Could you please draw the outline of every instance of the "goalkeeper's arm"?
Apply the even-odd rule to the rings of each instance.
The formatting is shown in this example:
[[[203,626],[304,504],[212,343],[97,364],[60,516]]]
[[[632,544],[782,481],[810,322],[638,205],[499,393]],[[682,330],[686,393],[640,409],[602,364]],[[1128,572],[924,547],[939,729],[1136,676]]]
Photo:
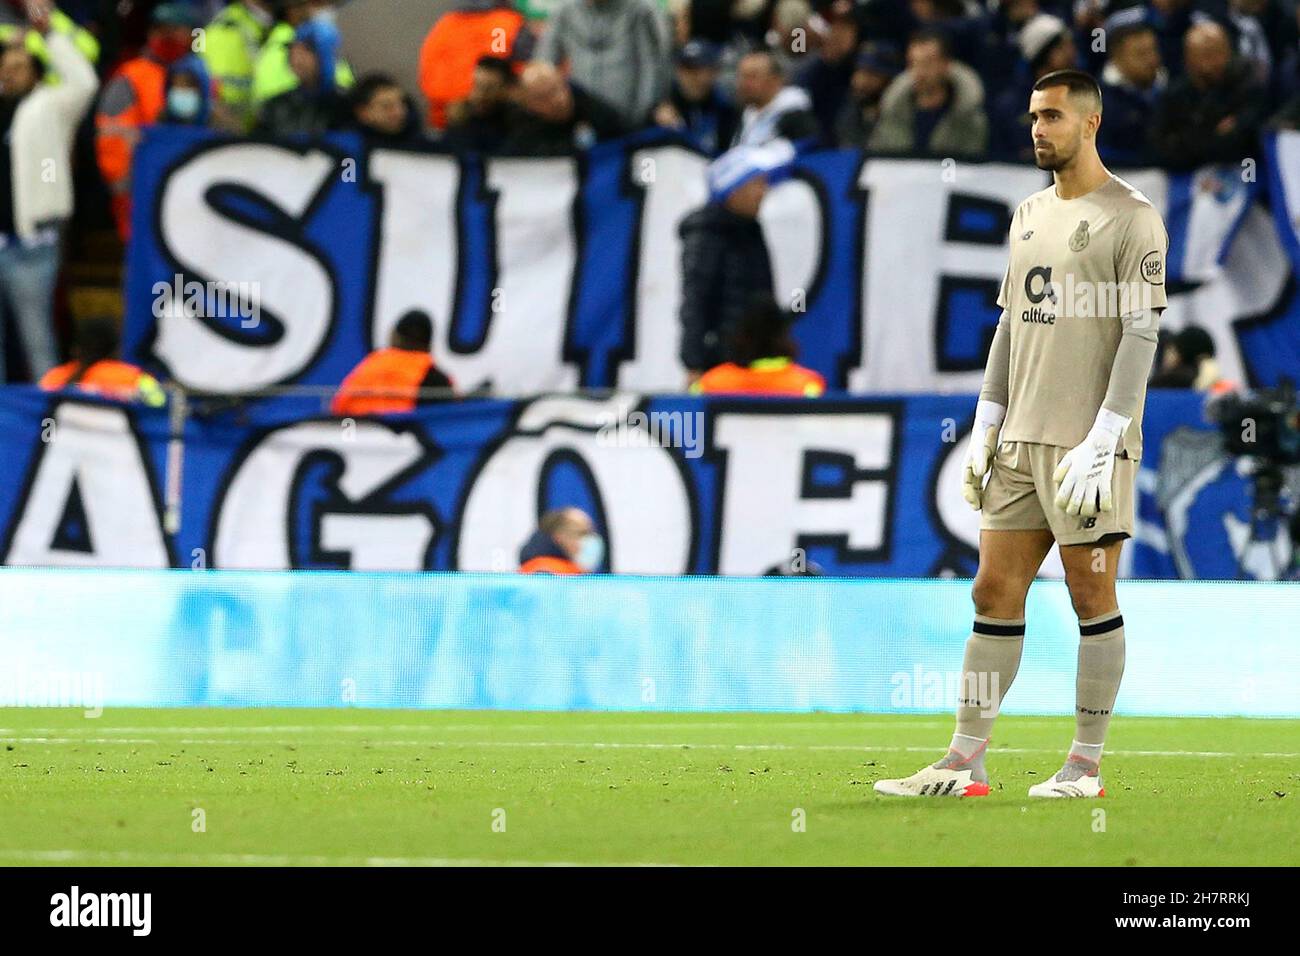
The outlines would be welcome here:
[[[1113,363],[1102,408],[1130,421],[1136,415],[1139,402],[1144,394],[1157,347],[1159,310],[1147,310],[1138,314],[1122,317],[1123,330]]]
[[[981,509],[984,475],[988,472],[997,444],[997,437],[1006,412],[1009,392],[1009,319],[1004,309],[997,325],[987,361],[962,475],[962,490],[964,498],[977,510]]]
[[[1005,409],[1008,403],[1010,338],[1008,313],[1004,309],[997,324],[986,364],[983,382],[979,397],[980,401],[989,401]]]

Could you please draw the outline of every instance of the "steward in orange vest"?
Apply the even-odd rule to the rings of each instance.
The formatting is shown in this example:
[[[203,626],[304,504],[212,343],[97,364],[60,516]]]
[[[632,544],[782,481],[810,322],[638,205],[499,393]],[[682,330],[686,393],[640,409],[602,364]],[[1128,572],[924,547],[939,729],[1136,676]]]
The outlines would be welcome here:
[[[147,38],[146,53],[122,64],[103,89],[95,115],[97,163],[110,192],[111,207],[120,237],[125,241],[129,236],[131,202],[130,197],[132,155],[145,127],[156,123],[165,106],[168,68],[190,52],[191,30],[201,26],[201,21],[186,7],[177,3],[165,3],[155,9]]]
[[[589,573],[598,570],[604,558],[604,542],[600,535],[596,534],[591,518],[578,508],[569,507],[548,512],[542,516],[538,529],[521,548],[519,572],[527,573],[563,574],[567,575]]]
[[[825,383],[821,374],[793,362],[798,349],[790,335],[791,316],[782,310],[774,300],[765,299],[753,304],[738,323],[732,338],[730,352],[733,360],[716,366],[704,373],[689,389],[694,394],[790,395],[814,398],[825,394]]]
[[[406,413],[414,410],[420,404],[438,400],[432,396],[420,396],[421,389],[453,389],[452,379],[435,367],[430,353],[433,333],[432,322],[425,313],[413,309],[399,320],[390,338],[390,347],[377,350],[362,360],[344,380],[332,403],[331,412],[338,416],[355,416]]]
[[[423,41],[419,55],[418,84],[429,103],[428,124],[435,129],[442,130],[447,126],[447,110],[450,105],[467,97],[471,89],[475,67],[482,56],[508,57],[518,62],[530,59],[534,36],[524,26],[524,16],[506,0],[460,0],[453,9],[440,16]]]
[[[75,388],[84,392],[122,401],[140,401],[155,408],[165,403],[165,395],[157,380],[136,366],[113,358],[117,351],[119,337],[113,320],[97,318],[79,323],[74,351],[75,359],[49,370],[39,381],[39,388],[48,391]]]

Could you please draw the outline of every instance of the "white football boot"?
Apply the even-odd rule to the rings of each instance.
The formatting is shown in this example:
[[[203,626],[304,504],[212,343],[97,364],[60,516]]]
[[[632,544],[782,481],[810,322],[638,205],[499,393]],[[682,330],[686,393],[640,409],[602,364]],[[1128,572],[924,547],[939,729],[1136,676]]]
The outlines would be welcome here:
[[[955,797],[966,797],[987,796],[989,792],[989,783],[973,781],[971,769],[940,768],[929,766],[906,778],[878,780],[874,785],[875,792],[886,795],[915,797],[920,796]]]
[[[1071,758],[1063,768],[1048,780],[1030,787],[1028,793],[1029,797],[1054,798],[1097,798],[1105,796],[1105,790],[1096,764],[1087,763]]]

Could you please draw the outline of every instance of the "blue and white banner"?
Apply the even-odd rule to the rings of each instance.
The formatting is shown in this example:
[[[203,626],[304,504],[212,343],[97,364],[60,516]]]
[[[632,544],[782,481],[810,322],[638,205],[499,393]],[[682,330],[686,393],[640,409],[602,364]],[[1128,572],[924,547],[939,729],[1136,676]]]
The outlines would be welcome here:
[[[183,455],[170,457],[167,411],[10,388],[0,397],[0,564],[92,567],[509,571],[517,567],[517,554],[544,509],[573,504],[588,510],[608,543],[608,570],[619,573],[757,575],[795,559],[819,564],[829,576],[970,576],[977,565],[978,517],[960,496],[958,477],[974,396],[889,396],[818,401],[660,397],[621,392],[604,399],[554,395],[525,401],[467,400],[385,420],[327,418],[296,398],[194,406],[183,431]],[[1250,485],[1223,453],[1219,434],[1204,423],[1198,396],[1160,391],[1148,397],[1137,528],[1121,571],[1141,577],[1278,577],[1291,552],[1286,528],[1278,522],[1250,531]],[[171,487],[180,525],[169,534],[164,489]],[[1061,573],[1055,552],[1043,573]],[[1291,489],[1300,489],[1300,470],[1291,470]]]
[[[192,388],[240,393],[286,383],[334,385],[411,309],[422,309],[436,320],[435,359],[466,391],[487,384],[506,396],[591,386],[646,392],[679,390],[680,221],[706,199],[704,157],[668,137],[648,134],[602,145],[580,157],[548,159],[466,158],[438,152],[371,148],[347,134],[299,145],[222,138],[161,126],[148,132],[134,159],[135,220],[127,273],[127,356]],[[1016,204],[1051,180],[1032,166],[867,159],[854,150],[812,152],[768,195],[760,217],[773,259],[774,295],[802,313],[795,330],[803,362],[823,373],[832,389],[861,393],[955,393],[976,391],[998,313],[995,300],[1006,262],[1008,225]],[[1270,140],[1271,173],[1248,167],[1211,167],[1181,176],[1150,170],[1119,170],[1163,211],[1170,234],[1167,328],[1195,322],[1212,332],[1225,376],[1259,386],[1300,374],[1300,298],[1288,249],[1295,251],[1295,160],[1300,133]],[[1257,175],[1282,196],[1269,217]]]

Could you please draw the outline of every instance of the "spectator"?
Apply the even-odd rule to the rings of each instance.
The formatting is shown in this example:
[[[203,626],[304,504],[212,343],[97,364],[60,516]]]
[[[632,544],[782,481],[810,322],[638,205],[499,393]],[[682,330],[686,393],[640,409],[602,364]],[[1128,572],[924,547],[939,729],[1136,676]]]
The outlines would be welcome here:
[[[203,59],[195,54],[189,54],[168,67],[165,90],[164,106],[158,122],[176,125],[206,126],[210,120],[213,98],[212,83]]]
[[[1077,51],[1071,31],[1064,21],[1052,15],[1043,13],[1036,15],[1024,24],[1018,36],[1018,42],[1025,79],[1024,83],[1014,83],[1001,93],[994,103],[990,128],[992,154],[998,158],[1013,162],[1032,162],[1034,158],[1031,128],[1027,107],[1034,83],[1043,76],[1058,70],[1072,69],[1077,66]]]
[[[908,35],[913,35],[917,32],[932,33],[942,37],[949,56],[980,72],[997,65],[996,61],[1005,53],[1005,47],[999,44],[990,19],[982,12],[977,4],[967,4],[962,0],[909,0],[908,6],[915,25]]]
[[[1274,52],[1262,21],[1270,5],[1267,0],[1227,0],[1224,18],[1235,37],[1236,56],[1250,67],[1254,81],[1262,87],[1269,88],[1275,60]]]
[[[279,20],[269,33],[256,58],[252,83],[252,96],[255,109],[259,110],[269,100],[296,87],[299,81],[289,64],[289,49],[298,28],[310,19],[317,17],[333,22],[333,4],[325,0],[283,0],[279,8]],[[355,80],[352,70],[343,58],[338,58],[335,65],[335,86],[341,90],[351,88]]]
[[[104,88],[96,112],[96,155],[100,171],[109,190],[111,207],[119,236],[125,241],[130,235],[131,175],[132,158],[143,128],[156,122],[164,108],[168,69],[190,52],[191,32],[200,22],[188,8],[178,3],[167,3],[155,8],[144,53],[122,64]]]
[[[835,140],[840,146],[864,148],[867,144],[880,114],[881,103],[884,91],[901,70],[901,60],[896,50],[889,44],[865,44],[856,57],[856,67],[850,81],[849,95],[837,122]]]
[[[1271,91],[1280,99],[1296,91],[1296,86],[1300,79],[1300,9],[1293,0],[1231,0],[1229,14],[1230,21],[1239,13],[1257,21],[1267,45],[1268,58],[1271,65]],[[1243,44],[1246,35],[1239,30],[1239,51],[1249,58],[1256,59],[1250,44]]]
[[[709,165],[710,200],[707,205],[683,218],[679,229],[682,240],[681,361],[688,371],[688,384],[694,384],[706,370],[725,361],[724,349],[754,295],[772,296],[773,280],[770,259],[763,232],[756,216],[769,185],[787,173],[795,151],[787,140],[777,140],[762,146],[736,146]]]
[[[364,76],[356,85],[350,96],[350,113],[352,125],[362,133],[372,144],[392,146],[408,145],[422,142],[424,138],[409,97],[394,78],[386,74],[376,73]]]
[[[654,107],[666,96],[668,85],[668,58],[666,30],[651,0],[566,0],[554,13],[538,45],[537,59],[558,67],[567,62],[569,80],[590,92],[596,92],[616,109],[627,126],[644,125]]]
[[[731,143],[739,119],[735,106],[720,90],[717,83],[719,52],[715,44],[702,40],[691,40],[677,52],[674,78],[668,99],[656,108],[654,118],[659,125],[677,129],[706,154],[716,156]]]
[[[1106,31],[1109,38],[1110,57],[1103,70],[1100,84],[1103,96],[1104,116],[1098,135],[1099,154],[1104,162],[1122,165],[1148,165],[1152,159],[1148,144],[1156,104],[1167,84],[1167,75],[1161,64],[1156,35],[1142,16],[1142,9],[1135,7],[1116,14],[1106,21]]]
[[[1016,75],[1021,66],[1022,58],[1018,39],[1023,26],[1038,14],[1046,12],[1038,0],[1008,0],[998,4],[995,14],[989,21],[988,54],[986,63],[979,70],[984,81],[987,98],[991,101],[996,98],[994,92],[1004,90],[1021,78]],[[1076,20],[1083,12],[1083,6],[1088,0],[1081,0],[1075,5]],[[1081,27],[1081,33],[1086,35],[1087,30]]]
[[[570,507],[547,512],[542,516],[538,529],[520,549],[520,573],[567,574],[593,573],[599,570],[604,560],[604,539],[595,532],[593,520],[580,509]]]
[[[119,343],[117,324],[112,318],[97,317],[78,322],[73,350],[73,360],[51,369],[40,378],[39,388],[49,391],[70,389],[123,401],[138,401],[157,408],[165,404],[165,393],[157,381],[135,365],[116,359]]]
[[[101,50],[100,44],[95,35],[56,7],[49,7],[49,19],[50,29],[69,37],[87,60],[93,65],[98,62]],[[28,31],[28,21],[24,18],[15,22],[0,22],[0,48],[15,42],[26,42],[31,52],[42,61],[48,61],[48,51],[40,34]],[[6,14],[0,7],[0,18]],[[56,83],[58,78],[46,77]]]
[[[201,52],[218,87],[219,99],[215,113],[217,125],[232,132],[247,132],[254,124],[257,112],[252,93],[255,67],[258,56],[275,21],[272,0],[234,0],[211,21],[204,31],[204,44]]]
[[[1215,356],[1216,352],[1213,340],[1204,327],[1189,325],[1170,337],[1162,353],[1159,368],[1148,382],[1151,388],[1189,389],[1213,395],[1236,389],[1237,385],[1222,376]]]
[[[846,9],[833,8],[823,41],[820,48],[798,74],[796,83],[808,91],[812,102],[812,111],[818,122],[823,140],[828,143],[834,143],[837,119],[847,98],[852,76],[856,68],[856,53],[859,38],[857,22],[846,3]]]
[[[790,333],[794,318],[770,297],[754,300],[733,331],[729,351],[729,361],[709,369],[690,387],[693,394],[759,394],[819,397],[825,393],[825,381],[819,373],[794,363],[798,350]]]
[[[752,50],[766,48],[765,36],[774,14],[774,0],[682,0],[683,7],[678,20],[679,46],[694,39],[710,43],[719,50],[719,88],[726,95],[736,100],[736,72],[739,59]]]
[[[890,84],[883,96],[880,116],[868,145],[875,152],[920,153],[938,157],[964,156],[979,158],[987,151],[988,123],[984,110],[982,83],[973,69],[949,57],[945,40],[938,33],[924,32],[914,36],[907,46],[907,69]]]
[[[807,0],[777,0],[770,16],[771,26],[764,35],[759,49],[764,49],[770,52],[777,63],[783,76],[790,77],[801,67],[814,45],[820,43],[821,35],[813,29],[813,7]]]
[[[260,134],[279,137],[318,135],[341,126],[346,122],[346,108],[336,84],[335,60],[339,41],[337,27],[323,19],[310,19],[299,27],[289,48],[289,64],[299,83],[294,88],[271,99],[262,108],[257,129]]]
[[[1254,80],[1251,67],[1233,56],[1227,32],[1216,22],[1202,22],[1188,30],[1184,53],[1185,75],[1172,82],[1158,101],[1153,126],[1153,148],[1157,159],[1173,168],[1192,168],[1208,163],[1236,163],[1258,149],[1258,134],[1267,110],[1264,91]]]
[[[419,60],[419,86],[429,103],[428,125],[440,131],[447,126],[447,110],[451,104],[467,97],[473,84],[475,68],[483,56],[507,58],[513,61],[526,61],[532,52],[533,34],[524,28],[524,17],[509,0],[459,0],[454,9],[444,14],[436,21],[422,44]]]
[[[52,319],[53,297],[59,266],[62,231],[74,208],[70,154],[75,132],[93,100],[98,84],[93,68],[68,35],[50,29],[49,17],[32,8],[28,23],[41,36],[57,83],[46,82],[46,64],[33,55],[25,43],[14,43],[0,50],[0,382],[5,378],[5,322],[11,319],[24,346],[28,370],[36,380],[57,361]]]
[[[771,51],[758,50],[745,54],[738,63],[736,89],[739,102],[743,109],[739,128],[733,142],[734,146],[760,146],[779,138],[793,142],[817,137],[819,129],[808,93],[800,87],[787,85],[781,63]]]
[[[762,45],[774,10],[774,3],[769,0],[687,0],[685,18],[690,39],[704,39],[722,47],[738,42],[747,42],[751,47]]]
[[[1184,38],[1193,24],[1193,0],[1148,0],[1147,13],[1148,21],[1156,34],[1162,61],[1172,78],[1178,76],[1183,72]]]
[[[426,394],[423,390],[450,390],[454,388],[452,380],[435,366],[431,354],[433,332],[432,321],[426,313],[414,310],[402,316],[391,333],[389,347],[376,350],[364,358],[345,378],[331,405],[331,413],[337,416],[355,416],[410,413],[419,405],[441,400],[444,396]]]
[[[451,105],[448,111],[448,124],[443,143],[456,150],[491,154],[500,151],[506,143],[514,98],[519,86],[509,60],[495,57],[482,57],[475,68],[473,84],[467,97]]]
[[[601,98],[593,95],[577,84],[565,80],[556,68],[545,62],[533,62],[526,68],[521,78],[517,109],[510,109],[506,138],[501,151],[513,155],[545,156],[566,155],[602,140],[618,136],[628,131],[622,115]]]

